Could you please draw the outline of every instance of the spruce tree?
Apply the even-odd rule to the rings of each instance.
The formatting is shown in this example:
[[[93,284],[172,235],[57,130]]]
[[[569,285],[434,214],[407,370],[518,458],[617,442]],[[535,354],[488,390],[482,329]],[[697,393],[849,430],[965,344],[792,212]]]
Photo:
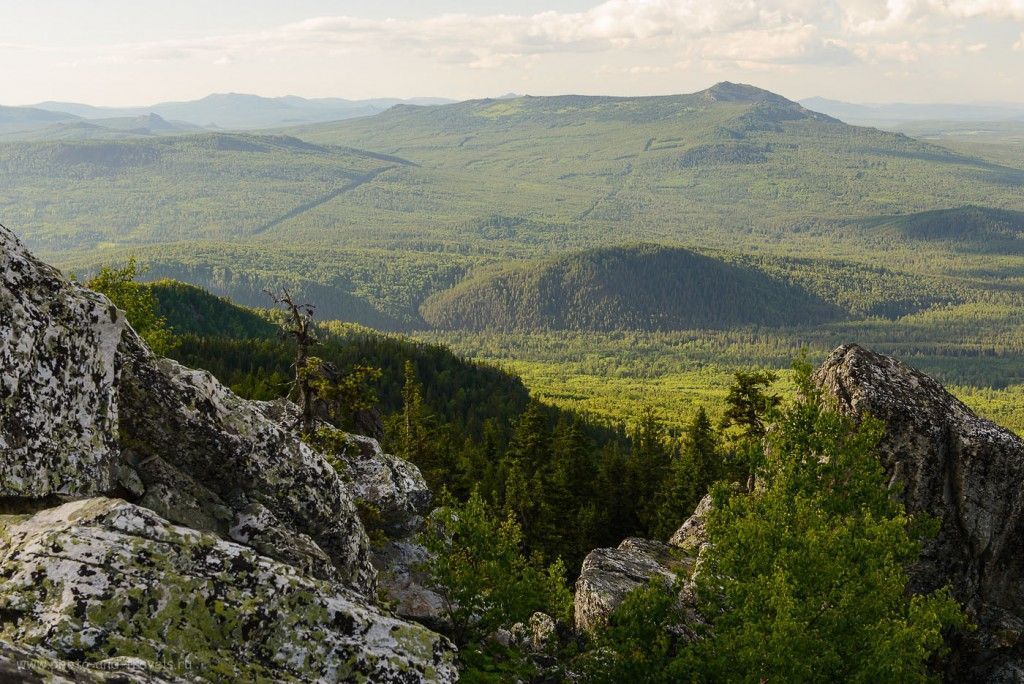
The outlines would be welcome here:
[[[718,450],[717,437],[711,422],[701,406],[685,430],[681,454],[673,461],[671,469],[658,495],[657,520],[654,530],[654,538],[667,539],[691,515],[696,505],[707,492],[711,485],[723,475],[721,458]]]

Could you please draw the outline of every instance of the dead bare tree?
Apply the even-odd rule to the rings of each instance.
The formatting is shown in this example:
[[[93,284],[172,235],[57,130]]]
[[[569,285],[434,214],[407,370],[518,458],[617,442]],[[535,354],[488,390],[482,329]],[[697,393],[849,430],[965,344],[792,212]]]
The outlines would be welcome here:
[[[318,342],[313,316],[316,308],[309,303],[297,303],[287,288],[282,288],[280,293],[264,290],[271,299],[286,312],[288,318],[282,335],[295,339],[296,345],[296,356],[293,366],[295,375],[292,385],[292,392],[300,409],[299,423],[304,434],[312,433],[315,418],[313,382],[310,371],[311,350]]]

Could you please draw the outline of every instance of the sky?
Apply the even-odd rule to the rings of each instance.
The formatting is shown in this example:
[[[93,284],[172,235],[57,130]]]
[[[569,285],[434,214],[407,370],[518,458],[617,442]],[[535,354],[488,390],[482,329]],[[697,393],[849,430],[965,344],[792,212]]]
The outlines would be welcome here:
[[[518,0],[375,0],[369,3],[346,0],[161,0],[0,0],[0,104],[27,104],[56,99],[102,105],[143,105],[163,101],[194,99],[215,92],[350,98],[435,96],[462,99],[515,93],[648,95],[692,92],[724,80],[754,84],[796,99],[815,95],[856,102],[1024,102],[1024,0]]]

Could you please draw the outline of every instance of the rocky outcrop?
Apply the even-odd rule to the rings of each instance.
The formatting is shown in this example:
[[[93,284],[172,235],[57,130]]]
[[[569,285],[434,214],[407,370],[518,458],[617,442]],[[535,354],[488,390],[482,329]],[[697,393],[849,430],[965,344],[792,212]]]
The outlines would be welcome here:
[[[681,549],[659,542],[640,538],[627,538],[616,548],[595,549],[585,559],[575,586],[574,617],[576,628],[582,631],[591,631],[606,622],[609,616],[622,602],[628,593],[657,578],[669,585],[673,584],[680,575],[687,576],[692,570],[696,558]]]
[[[0,613],[6,617],[3,635],[18,643],[38,646],[61,658],[93,660],[108,654],[139,657],[179,675],[216,672],[219,678],[231,681],[296,678],[302,681],[347,681],[402,682],[423,679],[452,680],[455,675],[452,654],[441,637],[420,626],[406,623],[368,607],[361,596],[329,582],[308,578],[295,569],[213,535],[173,525],[146,509],[116,499],[92,498],[70,503],[9,523],[0,550],[4,579],[0,587]]]
[[[377,524],[387,540],[371,547],[371,561],[377,570],[380,589],[398,615],[442,631],[448,627],[445,601],[431,586],[422,568],[430,553],[415,539],[423,526],[425,514],[429,513],[432,495],[420,471],[408,461],[383,452],[375,439],[348,434],[348,445],[341,457],[356,500],[371,505]]]
[[[283,539],[295,534],[310,538],[332,560],[330,565],[309,562],[324,578],[339,579],[367,595],[373,591],[375,574],[369,560],[368,543],[351,496],[330,464],[283,426],[267,418],[259,404],[240,399],[207,372],[188,369],[171,360],[155,358],[129,328],[120,347],[123,368],[119,394],[121,443],[128,448],[144,483],[149,479],[146,464],[157,458],[202,486],[202,499],[214,498],[231,513],[232,524],[238,516],[250,516],[254,504],[262,508],[265,526],[278,528],[272,535]],[[203,502],[185,505],[180,501],[166,507],[154,499],[150,507],[174,522],[206,530],[206,519],[178,515],[189,509],[210,510]],[[278,552],[268,540],[262,551],[282,560],[293,561],[295,549],[290,546]],[[176,496],[186,499],[193,489],[172,488]]]
[[[370,545],[355,502],[365,499],[380,511],[385,531],[402,534],[419,526],[430,496],[416,468],[382,453],[374,441],[355,438],[344,478],[325,456],[306,445],[280,417],[294,410],[285,402],[251,402],[240,399],[209,375],[154,356],[106,298],[75,285],[29,255],[11,234],[0,227],[0,499],[3,535],[0,557],[0,673],[8,653],[43,649],[38,672],[78,672],[87,662],[110,658],[109,672],[141,673],[144,681],[159,681],[160,670],[232,680],[256,677],[299,680],[450,681],[456,677],[448,641],[379,607]]]
[[[429,558],[429,552],[412,537],[388,541],[372,549],[372,560],[377,569],[380,589],[397,615],[425,625],[433,629],[444,631],[450,626],[447,621],[447,608],[444,598],[432,588],[422,566]]]
[[[385,453],[375,439],[343,432],[321,422],[316,431],[317,437],[329,459],[353,495],[363,523],[371,536],[370,559],[377,572],[378,593],[384,597],[397,615],[443,631],[448,627],[445,601],[430,585],[422,566],[429,559],[429,553],[417,540],[432,499],[432,495],[420,471],[408,461]],[[295,425],[298,418],[296,406],[280,402],[268,402],[264,407],[265,413],[283,425]]]
[[[710,494],[703,497],[696,507],[693,513],[669,539],[668,544],[672,546],[693,554],[699,554],[707,544],[707,536],[705,530],[705,519],[712,506],[712,498]]]
[[[142,659],[125,657],[105,658],[92,663],[80,664],[56,658],[50,653],[39,648],[29,648],[0,641],[0,682],[15,684],[174,684],[185,681],[173,676],[164,669]]]
[[[117,389],[121,371],[117,349],[126,326],[124,316],[103,297],[67,281],[54,269],[33,259],[10,233],[0,228],[0,453],[0,496],[43,498],[49,496],[84,496],[115,491],[119,458]]]
[[[379,524],[386,535],[393,538],[409,537],[421,528],[424,515],[429,512],[432,499],[432,494],[418,468],[406,460],[383,452],[378,442],[372,438],[350,434],[346,438],[346,446],[339,455],[343,463],[352,494],[358,500],[372,505],[379,517]]]
[[[882,462],[910,513],[926,513],[941,520],[940,534],[925,545],[920,562],[910,569],[911,590],[927,592],[948,584],[979,628],[971,635],[963,635],[955,646],[950,672],[951,679],[978,681],[1024,681],[1019,675],[1024,669],[1024,553],[1024,440],[975,414],[931,378],[891,358],[849,344],[835,350],[816,373],[816,382],[836,399],[841,410],[855,416],[869,414],[885,422],[885,432],[879,447]]]

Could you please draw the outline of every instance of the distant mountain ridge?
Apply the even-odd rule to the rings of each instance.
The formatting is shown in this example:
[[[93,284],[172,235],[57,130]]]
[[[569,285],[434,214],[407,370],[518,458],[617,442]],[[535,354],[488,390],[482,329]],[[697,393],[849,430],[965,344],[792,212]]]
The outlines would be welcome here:
[[[811,97],[799,101],[801,105],[809,109],[826,114],[852,124],[865,125],[879,125],[931,120],[990,122],[999,121],[1024,121],[1024,103],[990,104],[900,103],[858,104],[818,97]]]
[[[31,106],[36,109],[66,114],[85,119],[101,119],[144,116],[155,114],[165,119],[179,121],[198,126],[237,129],[257,129],[336,120],[376,114],[398,104],[424,106],[450,103],[454,101],[442,98],[382,98],[359,100],[351,100],[340,98],[324,98],[308,99],[296,96],[270,97],[236,93],[217,93],[193,101],[163,102],[147,106],[119,107],[98,107],[86,104],[49,101]]]
[[[52,126],[59,123],[79,121],[80,117],[71,114],[46,110],[41,108],[0,106],[0,134],[14,131]]]
[[[542,263],[557,256],[621,244],[687,245],[716,253],[821,256],[871,262],[894,248],[947,253],[963,243],[920,239],[869,223],[883,217],[902,217],[952,207],[979,206],[1024,211],[1024,168],[874,128],[851,126],[766,90],[743,84],[721,83],[696,93],[653,97],[529,96],[475,100],[430,107],[399,105],[374,116],[289,127],[266,133],[210,131],[181,135],[124,133],[124,139],[40,139],[0,144],[0,208],[29,244],[63,266],[80,272],[133,255],[153,265],[148,277],[172,277],[193,282],[247,305],[264,304],[263,288],[286,285],[317,305],[322,314],[392,330],[421,328],[423,301],[491,264]],[[857,294],[858,311],[907,313],[927,299],[892,290]],[[85,128],[100,121],[78,120],[60,125],[69,134],[111,135]],[[848,298],[829,296],[801,280],[801,285],[853,313]],[[843,287],[847,291],[859,282],[853,273]]]

